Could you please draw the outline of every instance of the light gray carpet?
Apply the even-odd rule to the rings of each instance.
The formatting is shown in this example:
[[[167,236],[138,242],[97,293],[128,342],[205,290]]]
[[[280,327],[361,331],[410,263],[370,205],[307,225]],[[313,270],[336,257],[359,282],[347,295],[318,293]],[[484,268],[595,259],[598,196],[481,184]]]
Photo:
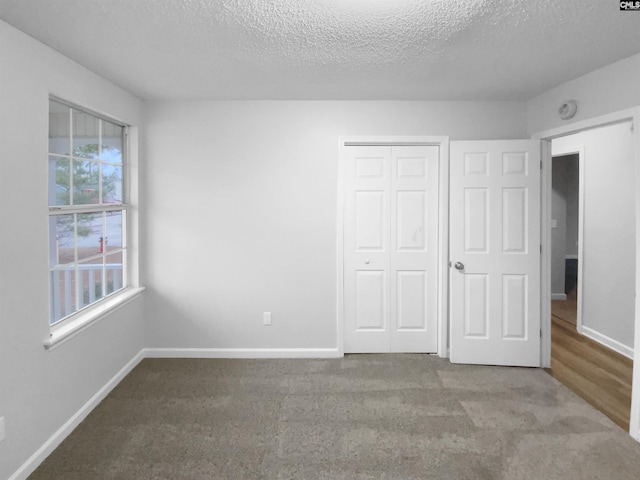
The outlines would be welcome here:
[[[493,367],[457,366],[431,355],[381,355],[349,355],[342,359],[310,360],[248,360],[146,359],[118,386],[29,478],[34,479],[137,479],[335,479],[354,480],[377,479],[545,479],[640,479],[640,444],[542,370]]]

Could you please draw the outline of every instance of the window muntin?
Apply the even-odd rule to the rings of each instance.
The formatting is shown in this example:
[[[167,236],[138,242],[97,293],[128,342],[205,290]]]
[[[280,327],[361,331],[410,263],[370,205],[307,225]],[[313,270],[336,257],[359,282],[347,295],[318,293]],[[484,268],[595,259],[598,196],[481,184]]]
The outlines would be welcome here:
[[[52,99],[49,105],[49,138],[48,175],[50,286],[51,291],[50,324],[55,324],[65,320],[78,311],[127,286],[126,263],[126,221],[124,150],[124,127],[93,114]]]

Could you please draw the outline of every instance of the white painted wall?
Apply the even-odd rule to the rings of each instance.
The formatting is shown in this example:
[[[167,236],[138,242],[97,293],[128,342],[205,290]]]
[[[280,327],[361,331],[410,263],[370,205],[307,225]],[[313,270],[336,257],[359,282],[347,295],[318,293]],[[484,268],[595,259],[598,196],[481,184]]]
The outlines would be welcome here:
[[[566,255],[569,256],[577,257],[578,253],[578,241],[579,237],[578,233],[579,225],[579,156],[577,155],[564,156],[566,199]]]
[[[527,118],[528,130],[530,134],[546,130],[602,115],[615,112],[640,105],[640,53],[595,71],[563,84],[532,99],[527,102]],[[568,100],[576,100],[578,104],[578,111],[575,117],[569,121],[560,119],[558,112],[559,105]]]
[[[147,232],[145,258],[149,314],[153,321],[150,347],[205,348],[336,348],[336,223],[339,135],[449,135],[453,139],[522,138],[525,134],[524,103],[439,102],[172,102],[147,104],[145,117],[148,160],[145,222],[141,229]],[[262,326],[262,311],[273,312],[273,324],[269,327]]]
[[[635,313],[635,246],[636,234],[635,183],[635,164],[633,154],[633,137],[630,122],[599,128],[552,140],[552,151],[565,151],[579,145],[584,145],[584,245],[582,314],[583,326],[628,348],[633,349]]]
[[[52,351],[46,351],[42,345],[49,333],[48,319],[47,178],[48,96],[52,94],[135,125],[140,123],[140,101],[89,71],[0,21],[0,216],[2,220],[0,239],[0,416],[5,416],[6,438],[0,445],[0,478],[7,479],[65,422],[144,346],[142,301],[137,299],[95,324],[79,335]]]
[[[565,166],[561,157],[553,158],[552,167],[552,221],[553,222],[551,233],[552,248],[551,257],[551,294],[556,296],[565,294],[565,267],[566,245],[566,234],[567,206],[566,189]]]
[[[565,262],[567,257],[578,257],[578,223],[579,185],[578,154],[554,157],[552,164],[552,217],[556,226],[551,229],[552,252],[551,267],[551,289],[552,295],[565,295]]]

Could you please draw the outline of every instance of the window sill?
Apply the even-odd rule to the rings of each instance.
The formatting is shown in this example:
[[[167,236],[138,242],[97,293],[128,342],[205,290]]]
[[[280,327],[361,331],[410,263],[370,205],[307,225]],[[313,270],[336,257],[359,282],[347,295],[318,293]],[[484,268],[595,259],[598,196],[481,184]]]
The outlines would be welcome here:
[[[51,350],[85,330],[87,328],[140,295],[146,289],[143,287],[127,287],[121,291],[74,315],[60,325],[55,325],[51,327],[50,336],[44,343],[45,349]]]

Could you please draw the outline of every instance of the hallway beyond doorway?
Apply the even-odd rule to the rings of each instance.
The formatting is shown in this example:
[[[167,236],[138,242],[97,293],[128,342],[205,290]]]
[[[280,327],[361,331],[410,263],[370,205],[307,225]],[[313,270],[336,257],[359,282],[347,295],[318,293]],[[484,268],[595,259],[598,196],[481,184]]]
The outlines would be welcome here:
[[[570,323],[575,328],[577,324],[577,290],[573,289],[567,296],[566,300],[552,300],[552,308],[551,306],[552,317]]]

